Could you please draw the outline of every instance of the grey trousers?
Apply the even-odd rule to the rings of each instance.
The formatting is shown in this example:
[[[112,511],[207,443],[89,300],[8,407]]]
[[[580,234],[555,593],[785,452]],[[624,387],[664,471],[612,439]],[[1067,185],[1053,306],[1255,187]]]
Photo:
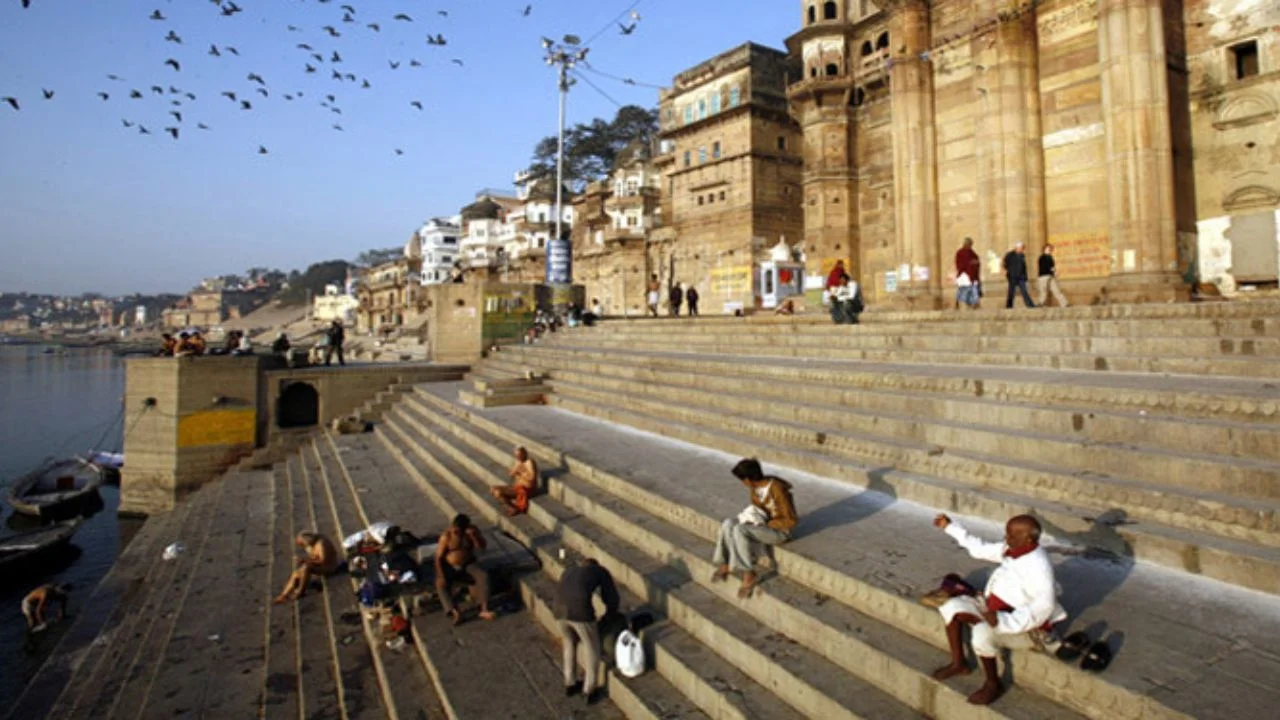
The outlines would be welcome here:
[[[790,534],[762,525],[747,525],[738,523],[737,518],[730,518],[723,521],[712,558],[713,563],[720,565],[728,565],[732,571],[750,571],[754,565],[753,544],[776,545],[781,544],[790,539]]]
[[[579,644],[583,649],[583,661],[584,673],[583,692],[588,694],[599,687],[599,676],[601,661],[601,649],[597,623],[572,621],[561,619],[557,623],[562,641],[562,658],[564,682],[566,687],[576,684],[576,668]]]

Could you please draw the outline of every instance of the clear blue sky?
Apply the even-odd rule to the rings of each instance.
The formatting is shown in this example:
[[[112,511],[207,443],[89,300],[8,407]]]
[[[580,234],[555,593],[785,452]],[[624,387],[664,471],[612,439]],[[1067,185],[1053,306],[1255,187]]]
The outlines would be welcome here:
[[[454,213],[483,186],[508,187],[538,138],[555,132],[555,72],[543,63],[539,37],[576,33],[586,39],[631,5],[633,0],[535,0],[529,17],[522,16],[525,0],[236,0],[245,11],[225,18],[210,0],[34,0],[26,11],[18,0],[0,0],[0,96],[18,97],[21,112],[0,103],[0,291],[67,292],[185,291],[202,277],[262,266],[288,269],[325,259],[350,259],[366,248],[399,245],[427,217]],[[635,7],[643,19],[630,37],[611,27],[593,43],[589,58],[600,71],[665,86],[675,73],[748,40],[777,47],[799,27],[800,5],[792,0],[642,0]],[[570,95],[570,123],[613,114],[613,104],[581,82]],[[658,91],[586,75],[618,102],[654,106]],[[372,89],[330,79],[333,68],[369,79]],[[306,75],[307,54],[298,44],[309,43],[327,59]],[[241,55],[209,56],[209,45],[236,46]],[[271,97],[256,94],[249,72],[263,76]],[[219,95],[224,90],[251,101],[251,112]],[[355,6],[357,23],[342,23],[342,3]],[[125,119],[148,126],[150,137],[121,126]],[[428,46],[426,34],[444,33],[448,46]],[[318,105],[332,92],[342,115]],[[170,85],[197,96],[195,102],[167,92]],[[164,127],[180,127],[180,140],[171,140]],[[320,28],[332,24],[342,36],[333,39]],[[164,40],[170,29],[183,39],[182,45]],[[170,57],[182,64],[180,73],[163,64]],[[163,98],[149,91],[152,84],[166,88]],[[288,102],[281,95],[300,91],[304,96]],[[166,21],[147,18],[157,8]],[[401,11],[414,22],[392,20]],[[328,62],[335,49],[343,62]],[[129,99],[135,87],[146,97]]]

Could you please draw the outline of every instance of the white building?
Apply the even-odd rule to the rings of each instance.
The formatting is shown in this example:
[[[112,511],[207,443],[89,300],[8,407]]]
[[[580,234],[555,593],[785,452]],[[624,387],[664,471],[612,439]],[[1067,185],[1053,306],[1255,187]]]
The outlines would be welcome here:
[[[434,218],[425,222],[417,232],[423,261],[421,273],[421,283],[425,285],[449,282],[453,274],[455,263],[462,260],[461,233],[461,214],[448,218]]]
[[[327,323],[337,320],[346,325],[354,325],[359,304],[357,298],[336,284],[329,284],[325,286],[324,294],[313,298],[312,320]]]
[[[459,218],[462,233],[460,241],[461,259],[465,268],[497,267],[504,258],[506,237],[509,232],[506,217],[520,206],[520,201],[512,195],[486,190],[476,194],[476,201],[461,210]]]
[[[529,255],[536,256],[544,254],[548,243],[555,235],[556,205],[555,181],[551,178],[534,179],[527,171],[514,175],[520,206],[508,214],[506,226],[502,230],[501,238],[507,256],[514,259]],[[562,191],[562,232],[567,236],[573,223],[572,195],[567,188]]]

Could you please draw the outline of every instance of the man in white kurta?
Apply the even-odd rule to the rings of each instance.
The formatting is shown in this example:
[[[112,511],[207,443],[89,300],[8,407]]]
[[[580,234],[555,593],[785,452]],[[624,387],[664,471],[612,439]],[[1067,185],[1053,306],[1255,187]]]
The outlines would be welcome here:
[[[941,680],[970,672],[965,662],[961,637],[961,626],[970,625],[971,644],[983,667],[985,682],[981,689],[969,696],[969,703],[988,705],[1005,692],[997,671],[996,657],[1001,649],[1028,649],[1034,646],[1032,634],[1066,618],[1066,612],[1057,602],[1058,591],[1053,568],[1047,553],[1039,544],[1041,528],[1037,520],[1029,515],[1016,516],[1007,522],[1004,542],[987,542],[970,534],[946,515],[938,515],[933,523],[949,535],[974,558],[1000,564],[992,573],[982,594],[953,597],[938,608],[946,625],[952,659],[950,664],[936,671],[934,677]]]

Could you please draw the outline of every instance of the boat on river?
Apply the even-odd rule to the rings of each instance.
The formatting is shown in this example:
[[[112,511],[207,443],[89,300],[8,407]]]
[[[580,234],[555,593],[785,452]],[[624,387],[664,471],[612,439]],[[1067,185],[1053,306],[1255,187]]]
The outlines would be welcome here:
[[[65,518],[83,514],[82,510],[94,504],[101,504],[99,489],[103,481],[103,470],[101,466],[82,458],[69,458],[50,461],[33,471],[13,481],[10,486],[8,501],[16,512],[45,520]]]
[[[0,540],[0,578],[10,578],[14,570],[23,567],[28,567],[33,562],[43,559],[67,546],[80,526],[82,519],[78,518],[12,535]]]

